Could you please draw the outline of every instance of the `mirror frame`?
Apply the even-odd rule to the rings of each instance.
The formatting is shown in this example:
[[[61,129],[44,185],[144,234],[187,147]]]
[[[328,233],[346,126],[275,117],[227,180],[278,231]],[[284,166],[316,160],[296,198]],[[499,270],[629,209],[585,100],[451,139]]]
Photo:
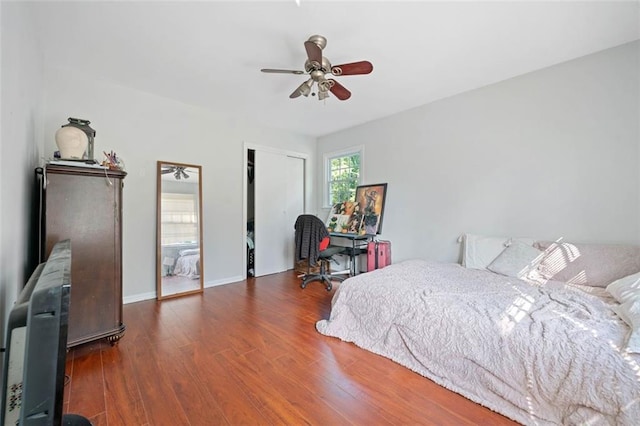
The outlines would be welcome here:
[[[204,286],[203,239],[202,190],[202,166],[198,165],[174,162],[172,161],[157,161],[157,181],[156,232],[156,284],[157,300],[172,298],[203,292]],[[162,167],[173,166],[193,169],[197,169],[198,175],[198,206],[197,210],[198,218],[198,234],[199,256],[199,288],[180,292],[168,294],[163,294],[162,289],[163,268],[162,241],[161,206],[162,202]]]

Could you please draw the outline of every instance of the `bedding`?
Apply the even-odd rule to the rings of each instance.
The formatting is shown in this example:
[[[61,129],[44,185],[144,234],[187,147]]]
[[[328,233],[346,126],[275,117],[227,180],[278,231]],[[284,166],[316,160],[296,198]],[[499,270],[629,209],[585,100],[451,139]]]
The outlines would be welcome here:
[[[613,281],[640,270],[640,247],[629,245],[583,244],[565,242],[539,241],[533,245],[537,248],[546,252],[546,256],[541,263],[539,269],[543,277],[553,280],[600,287],[605,287]]]
[[[617,300],[621,303],[634,300],[640,300],[640,272],[635,273],[614,281],[606,287],[606,290]]]
[[[514,241],[497,256],[486,268],[493,272],[507,276],[518,278],[524,278],[529,276],[531,271],[535,270],[542,259],[544,252],[520,240]]]
[[[614,311],[628,324],[631,329],[630,333],[627,339],[627,349],[631,352],[640,353],[640,272],[619,279],[608,285],[606,289],[621,305],[614,307]]]
[[[186,250],[181,250],[175,264],[173,274],[177,276],[181,276],[193,279],[198,279],[200,276],[200,249],[188,249]]]
[[[523,424],[582,424],[637,425],[640,418],[640,355],[625,350],[629,328],[612,309],[619,304],[604,289],[554,281],[537,284],[483,270],[465,268],[460,265],[411,260],[347,279],[338,288],[333,298],[330,318],[317,322],[316,327],[321,334],[338,338],[393,360],[447,388]]]
[[[462,265],[467,268],[478,269],[486,269],[495,258],[502,253],[505,248],[511,245],[515,240],[530,245],[534,244],[534,239],[530,238],[495,237],[465,233],[461,237],[463,244],[463,250]]]

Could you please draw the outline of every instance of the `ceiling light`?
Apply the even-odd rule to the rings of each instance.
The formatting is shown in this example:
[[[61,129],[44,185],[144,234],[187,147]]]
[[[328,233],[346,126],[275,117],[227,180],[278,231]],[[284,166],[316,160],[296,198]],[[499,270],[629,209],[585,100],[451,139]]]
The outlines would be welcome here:
[[[328,92],[329,91],[323,90],[319,90],[318,93],[318,99],[321,100],[325,99],[329,97]]]
[[[314,81],[313,79],[309,79],[301,84],[290,96],[290,98],[296,98],[300,96],[301,94],[305,96],[305,97],[309,95],[311,91],[311,87],[313,86]]]
[[[322,75],[318,80],[318,99],[321,100],[325,99],[329,97],[328,92],[331,87],[331,82],[326,79]]]
[[[312,88],[314,82],[313,79],[309,79],[299,87],[299,89],[300,93],[306,97],[308,97],[311,92],[311,86]]]

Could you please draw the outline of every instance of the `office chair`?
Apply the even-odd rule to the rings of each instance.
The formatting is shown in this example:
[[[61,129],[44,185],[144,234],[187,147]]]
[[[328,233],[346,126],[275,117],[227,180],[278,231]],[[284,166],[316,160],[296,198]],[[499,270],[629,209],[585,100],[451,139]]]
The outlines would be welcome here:
[[[328,262],[332,260],[332,256],[343,252],[345,248],[338,246],[329,246],[329,233],[323,221],[316,216],[304,214],[297,217],[295,225],[295,252],[296,262],[307,258],[308,271],[302,278],[301,288],[306,288],[307,284],[314,281],[319,281],[324,283],[327,291],[332,291],[332,280],[343,281],[346,277],[331,274],[327,269]],[[310,273],[311,266],[315,266],[319,260],[321,270],[317,273]]]

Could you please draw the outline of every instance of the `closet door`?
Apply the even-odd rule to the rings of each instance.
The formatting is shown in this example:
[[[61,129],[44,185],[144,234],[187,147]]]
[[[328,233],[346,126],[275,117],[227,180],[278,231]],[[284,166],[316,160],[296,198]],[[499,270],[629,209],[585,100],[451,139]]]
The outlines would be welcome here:
[[[294,225],[297,218],[300,214],[304,213],[304,159],[292,157],[287,157],[287,207],[286,232],[289,232],[288,250],[287,259],[288,264],[286,269],[292,269],[294,265],[295,244],[294,233]]]
[[[295,220],[304,210],[303,202],[304,196],[304,160],[290,157],[282,154],[267,151],[255,150],[255,277],[285,271],[293,267],[294,228]]]

